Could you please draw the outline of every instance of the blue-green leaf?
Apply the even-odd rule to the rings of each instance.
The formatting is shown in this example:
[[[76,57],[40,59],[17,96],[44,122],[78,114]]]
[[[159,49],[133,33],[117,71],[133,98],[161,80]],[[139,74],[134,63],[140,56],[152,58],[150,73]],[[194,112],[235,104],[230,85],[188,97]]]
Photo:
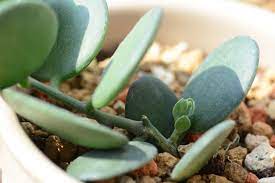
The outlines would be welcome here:
[[[256,42],[248,37],[240,36],[226,42],[212,52],[192,76],[185,88],[182,95],[183,98],[192,98],[196,104],[196,108],[193,115],[190,119],[192,122],[191,130],[198,132],[204,131],[208,129],[226,118],[240,103],[246,95],[255,77],[259,58],[259,50]]]
[[[105,0],[82,0],[84,1],[76,0],[42,0],[49,4],[55,11],[58,16],[59,24],[59,32],[56,44],[50,55],[48,57],[44,65],[36,72],[34,76],[43,80],[52,80],[52,82],[56,83],[77,75],[85,68],[86,68],[98,53],[102,46],[108,26],[108,9]]]
[[[153,41],[160,23],[162,12],[161,8],[154,8],[143,16],[119,46],[114,54],[111,59],[111,62],[102,79],[91,99],[92,105],[96,108],[100,108],[106,105],[114,99],[121,90],[127,83],[147,50]]]
[[[129,89],[126,101],[125,113],[126,117],[132,119],[137,120],[141,120],[142,115],[147,116],[153,125],[166,137],[170,136],[174,128],[174,122],[172,112],[173,107],[177,101],[177,98],[173,92],[162,81],[158,79],[148,75],[142,77],[138,80],[133,83]]]
[[[31,0],[22,0],[18,1],[11,0],[7,1],[0,1],[0,89],[13,85],[25,79],[41,66],[50,52],[56,40],[58,25],[57,19],[54,12],[45,4],[39,1]]]
[[[127,138],[123,135],[97,123],[96,121],[78,116],[68,111],[53,105],[49,104],[38,99],[21,93],[9,88],[2,91],[3,97],[8,104],[13,108],[15,112],[34,123],[40,127],[50,132],[59,136],[64,139],[76,144],[91,148],[104,149],[110,149],[120,147],[124,145],[128,142]]]
[[[66,171],[71,175],[83,181],[95,181],[108,179],[134,170],[144,165],[154,158],[157,153],[157,149],[152,145],[148,143],[136,141],[130,141],[129,144],[119,149],[106,151],[94,150],[83,155],[71,162]]]
[[[210,129],[202,136],[198,139],[181,159],[172,171],[171,178],[176,181],[181,181],[193,175],[199,171],[216,152],[235,126],[235,122],[231,120],[227,120],[218,124]]]

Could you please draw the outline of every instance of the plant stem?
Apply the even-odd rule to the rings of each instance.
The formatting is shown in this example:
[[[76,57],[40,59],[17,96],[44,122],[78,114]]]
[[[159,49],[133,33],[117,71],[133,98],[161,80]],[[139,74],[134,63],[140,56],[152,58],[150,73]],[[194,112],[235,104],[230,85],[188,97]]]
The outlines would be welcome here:
[[[78,100],[72,97],[68,96],[56,89],[42,83],[32,78],[29,78],[29,82],[31,86],[53,98],[64,103],[66,105],[72,107],[77,110],[81,112],[85,113],[89,116],[94,118],[105,125],[110,126],[115,126],[126,129],[130,132],[136,135],[142,135],[143,133],[144,128],[142,122],[133,120],[118,116],[103,112],[99,110],[94,109],[88,104],[81,102]]]
[[[95,109],[94,111],[87,113],[89,114],[97,120],[102,123],[108,126],[112,125],[122,128],[126,129],[130,132],[136,135],[136,136],[140,136],[144,134],[144,127],[142,121],[137,121],[122,117],[103,112],[99,110]]]
[[[152,124],[149,119],[146,116],[142,116],[143,125],[145,126],[145,134],[146,132],[148,136],[154,139],[163,150],[170,153],[171,154],[175,156],[178,156],[177,148],[169,142],[169,140],[164,137]]]
[[[74,108],[81,112],[85,112],[86,110],[86,104],[72,97],[68,96],[64,94],[60,91],[50,86],[48,86],[32,78],[29,78],[29,82],[31,86],[44,93],[53,98],[62,102],[66,105]]]

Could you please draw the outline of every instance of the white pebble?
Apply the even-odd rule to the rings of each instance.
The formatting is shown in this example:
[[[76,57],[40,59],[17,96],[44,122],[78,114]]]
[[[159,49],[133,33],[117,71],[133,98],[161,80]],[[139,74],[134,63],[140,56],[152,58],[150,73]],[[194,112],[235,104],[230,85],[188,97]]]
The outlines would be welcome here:
[[[247,134],[247,136],[245,138],[245,142],[246,146],[250,151],[252,150],[259,145],[263,143],[269,143],[269,139],[265,136],[259,135]]]
[[[265,143],[263,143],[256,147],[252,152],[247,155],[244,162],[246,167],[250,170],[254,172],[263,171],[267,169],[272,168],[274,167],[275,149],[270,146],[269,144]]]

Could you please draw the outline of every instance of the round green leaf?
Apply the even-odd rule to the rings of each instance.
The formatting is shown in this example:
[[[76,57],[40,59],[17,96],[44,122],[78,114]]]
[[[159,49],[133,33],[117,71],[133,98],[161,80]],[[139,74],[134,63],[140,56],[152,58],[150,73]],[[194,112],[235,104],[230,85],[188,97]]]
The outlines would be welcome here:
[[[176,181],[180,181],[185,179],[193,175],[199,171],[216,152],[235,126],[235,122],[231,120],[227,120],[225,121],[220,123],[215,126],[206,132],[203,136],[198,139],[181,159],[172,171],[171,178]]]
[[[129,89],[126,101],[125,113],[126,117],[135,120],[141,120],[142,115],[147,116],[151,122],[165,137],[169,137],[173,131],[174,127],[174,122],[172,112],[173,107],[177,101],[177,97],[175,95],[162,81],[158,79],[148,75],[142,77],[138,80],[133,83]]]
[[[248,37],[240,36],[226,42],[212,52],[193,75],[188,82],[183,92],[182,97],[185,98],[191,98],[195,101],[196,109],[190,119],[192,122],[191,130],[198,132],[204,131],[208,129],[226,118],[241,102],[247,93],[255,77],[259,58],[259,50],[256,42]]]
[[[99,124],[95,121],[87,118],[80,117],[68,111],[63,109],[47,103],[35,98],[16,91],[12,89],[4,89],[2,94],[6,102],[14,109],[16,113],[29,120],[47,131],[57,135],[64,139],[76,144],[91,148],[108,149],[120,147],[124,145],[128,142],[127,138],[123,135]]]
[[[188,130],[191,126],[191,123],[188,116],[182,116],[178,118],[175,123],[175,128],[179,134],[181,134]]]
[[[22,0],[18,1],[12,0],[0,2],[0,89],[10,86],[25,79],[41,66],[44,62],[55,42],[58,28],[58,23],[54,12],[42,2],[33,0]]]
[[[162,9],[158,8],[154,8],[143,16],[119,46],[114,54],[111,59],[111,62],[95,92],[92,97],[92,105],[96,108],[100,108],[106,105],[114,99],[121,90],[127,83],[134,72],[139,63],[143,57],[146,51],[154,40],[157,30],[159,26],[162,13]]]
[[[51,80],[56,83],[69,78],[75,76],[88,66],[101,49],[108,26],[108,9],[105,0],[43,0],[53,8],[58,16],[59,24],[59,32],[56,44],[46,61],[39,71],[34,74],[36,78],[44,80]]]
[[[191,116],[194,112],[195,108],[195,104],[193,100],[193,99],[190,98],[186,99],[183,98],[181,99],[174,105],[172,113],[173,113],[173,116],[175,121],[179,118],[184,115],[189,116]]]
[[[144,165],[154,158],[157,153],[157,149],[152,145],[148,143],[136,141],[131,141],[128,145],[121,147],[123,148],[113,150],[105,151],[95,150],[87,153],[79,157],[72,162],[70,164],[67,169],[67,172],[71,175],[83,181],[95,181],[107,179],[124,174],[125,173],[132,171]]]

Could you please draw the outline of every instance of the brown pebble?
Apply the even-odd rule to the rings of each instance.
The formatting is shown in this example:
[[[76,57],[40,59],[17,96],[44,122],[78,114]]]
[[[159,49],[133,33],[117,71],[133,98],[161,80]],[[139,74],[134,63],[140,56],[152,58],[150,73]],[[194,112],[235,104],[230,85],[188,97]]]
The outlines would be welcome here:
[[[32,136],[33,135],[35,130],[35,126],[33,124],[29,122],[21,122],[22,127],[26,133],[30,136]]]
[[[220,149],[212,159],[211,158],[209,162],[206,166],[205,165],[201,171],[202,172],[206,174],[213,174],[222,175],[224,172],[226,156],[226,151],[224,149]]]
[[[154,178],[153,178],[149,176],[143,176],[143,178],[142,176],[138,182],[139,183],[156,183]]]
[[[234,183],[230,181],[226,178],[227,177],[219,176],[214,174],[210,174],[209,176],[208,174],[208,182],[211,183]]]
[[[224,173],[227,178],[232,181],[238,183],[244,183],[246,180],[248,174],[247,170],[242,167],[242,166],[237,163],[233,162],[227,162],[225,166],[225,168]]]
[[[61,144],[61,140],[58,136],[54,135],[50,135],[47,139],[46,142],[44,152],[47,156],[50,159],[54,162],[56,163],[58,162],[60,149]]]
[[[149,162],[149,163],[142,167],[130,173],[133,175],[136,176],[156,176],[158,172],[158,167],[155,161],[153,160]]]
[[[206,183],[205,179],[204,181],[201,175],[195,175],[191,177],[185,182],[188,183]]]
[[[121,183],[136,183],[135,179],[134,181],[132,177],[128,176],[122,176],[117,178],[120,179],[116,182]]]
[[[273,134],[273,130],[271,126],[269,124],[261,122],[255,122],[252,127],[252,133],[256,135],[261,135],[266,136],[270,138]]]
[[[254,107],[249,108],[250,113],[252,122],[253,123],[260,121],[262,122],[266,122],[267,118],[267,114],[265,110],[262,108],[256,106]]]
[[[257,183],[259,179],[258,178],[256,175],[250,172],[249,172],[246,179],[245,183]]]
[[[237,121],[238,129],[241,132],[248,132],[250,129],[252,125],[251,115],[250,114],[249,110],[244,102],[242,102],[239,106],[230,116],[230,118],[236,121]]]
[[[77,146],[71,143],[66,141],[62,141],[62,144],[60,148],[60,160],[64,162],[68,162],[72,161],[75,157],[77,152]]]
[[[237,147],[229,150],[227,154],[227,158],[228,160],[239,164],[242,165],[244,160],[246,156],[248,151],[247,150],[247,149],[240,146]]]
[[[184,156],[188,150],[192,147],[193,143],[191,143],[184,145],[180,145],[178,146],[178,150],[180,157]]]
[[[165,176],[169,175],[174,167],[178,161],[178,159],[172,155],[166,152],[162,153],[159,153],[155,159],[159,169],[158,174],[158,176]]]

